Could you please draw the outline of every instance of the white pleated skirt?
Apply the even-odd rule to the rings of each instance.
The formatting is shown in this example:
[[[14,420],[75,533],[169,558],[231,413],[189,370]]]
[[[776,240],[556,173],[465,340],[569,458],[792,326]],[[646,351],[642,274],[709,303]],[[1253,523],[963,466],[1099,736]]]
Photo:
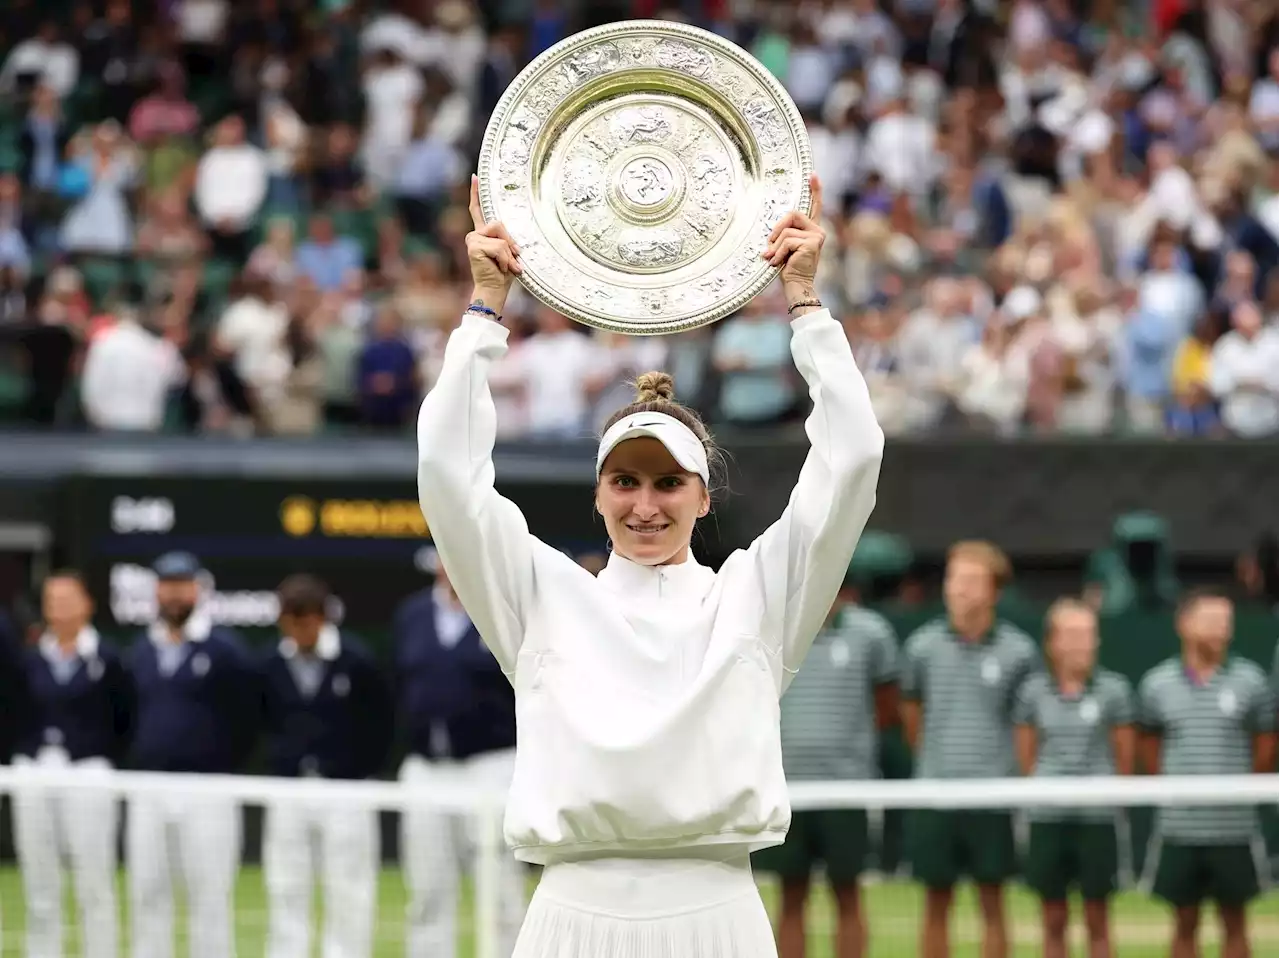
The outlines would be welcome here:
[[[752,875],[749,856],[744,852],[709,849],[702,858],[606,858],[547,865],[530,903],[512,958],[777,958],[772,928]]]

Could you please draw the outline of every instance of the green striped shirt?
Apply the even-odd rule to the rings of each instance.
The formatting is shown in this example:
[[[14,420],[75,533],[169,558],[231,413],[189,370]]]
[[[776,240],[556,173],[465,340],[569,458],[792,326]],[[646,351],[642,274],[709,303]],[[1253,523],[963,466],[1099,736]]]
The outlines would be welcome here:
[[[873,611],[854,606],[844,609],[833,625],[820,633],[781,703],[781,736],[784,770],[789,780],[831,780],[879,778],[878,739],[873,690],[878,686],[898,681],[898,651],[895,633],[886,619]]]
[[[1271,691],[1263,670],[1250,661],[1229,657],[1205,683],[1193,682],[1180,658],[1171,658],[1149,671],[1140,684],[1140,722],[1145,730],[1161,736],[1161,772],[1171,775],[1223,775],[1251,773],[1253,761],[1253,735],[1275,728]],[[1245,805],[1214,807],[1170,807],[1160,811],[1160,829],[1162,837],[1189,844],[1217,844],[1249,841],[1257,824],[1255,808]]]
[[[1134,723],[1133,691],[1128,681],[1118,673],[1096,668],[1080,696],[1064,697],[1055,677],[1043,672],[1034,673],[1024,682],[1017,696],[1014,712],[1014,723],[1033,727],[1037,737],[1037,757],[1033,775],[1038,776],[1080,776],[1113,775],[1116,770],[1111,734],[1116,728]],[[1113,818],[1114,810],[1103,808],[1046,808],[1032,809],[1031,818],[1041,821],[1061,821],[1081,818],[1104,821]]]
[[[1035,644],[1023,631],[1001,621],[984,640],[968,642],[954,633],[945,619],[938,619],[919,628],[906,642],[902,685],[903,697],[922,702],[922,723],[915,774],[920,778],[973,778],[1002,777],[1017,774],[1012,739],[1012,713],[1016,691],[1039,662]]]

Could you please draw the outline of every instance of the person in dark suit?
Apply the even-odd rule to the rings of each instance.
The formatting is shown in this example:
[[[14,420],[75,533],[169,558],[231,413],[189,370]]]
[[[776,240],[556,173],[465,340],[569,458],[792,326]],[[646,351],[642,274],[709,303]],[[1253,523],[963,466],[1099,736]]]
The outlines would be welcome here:
[[[443,568],[437,562],[434,586],[410,596],[398,609],[394,619],[395,669],[400,727],[408,738],[409,752],[400,769],[400,781],[427,789],[438,784],[445,787],[508,788],[514,769],[516,735],[514,690],[457,598]],[[402,845],[408,897],[407,955],[449,958],[455,954],[460,876],[477,838],[467,819],[428,808],[408,808],[402,818]],[[499,955],[510,955],[523,918],[525,902],[522,871],[514,858],[503,854]]]
[[[261,681],[259,668],[236,631],[214,624],[201,604],[203,572],[199,559],[187,552],[172,552],[159,557],[153,566],[157,579],[157,618],[130,647],[127,662],[138,691],[138,713],[130,757],[132,767],[146,771],[229,774],[241,770],[255,742],[260,719]],[[235,958],[231,899],[241,848],[241,814],[235,800],[184,790],[168,794],[139,796],[129,801],[126,849],[129,877],[134,958],[170,955],[173,948],[173,883],[180,877],[186,893],[191,958]]]
[[[395,727],[390,687],[376,659],[354,635],[340,630],[329,618],[330,594],[326,585],[311,575],[292,575],[278,587],[280,640],[265,656],[264,728],[270,775],[338,779],[366,779],[378,774],[387,758]],[[311,955],[311,907],[314,875],[320,875],[325,897],[324,954],[352,958],[368,958],[372,949],[379,856],[377,811],[320,803],[312,805],[292,801],[267,808],[263,860],[270,907],[267,958],[306,958]]]
[[[94,607],[80,573],[65,569],[49,575],[42,586],[42,615],[46,628],[35,644],[25,646],[21,656],[27,708],[21,718],[14,762],[17,769],[75,768],[78,774],[101,774],[120,764],[132,725],[134,698],[131,680],[115,647],[101,638],[91,623]],[[26,901],[26,954],[43,958],[59,958],[63,953],[63,872],[60,851],[66,849],[80,913],[80,927],[93,930],[82,945],[85,958],[115,958],[118,948],[118,918],[115,890],[118,801],[110,791],[75,791],[62,794],[43,787],[19,789],[13,797],[15,836]]]

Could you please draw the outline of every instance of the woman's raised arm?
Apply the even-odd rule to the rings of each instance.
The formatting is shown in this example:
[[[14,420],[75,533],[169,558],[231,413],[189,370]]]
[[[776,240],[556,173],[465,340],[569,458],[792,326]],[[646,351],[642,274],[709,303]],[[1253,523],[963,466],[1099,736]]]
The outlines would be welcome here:
[[[417,424],[419,501],[434,544],[461,602],[506,674],[513,675],[533,594],[533,555],[540,544],[530,533],[519,507],[496,492],[492,452],[496,435],[496,412],[488,381],[490,366],[507,351],[508,330],[494,319],[501,312],[513,273],[519,272],[518,253],[499,223],[483,224],[473,182],[472,210],[477,229],[467,239],[476,286],[473,307],[482,311],[469,311],[448,341],[440,374],[421,406]]]
[[[824,237],[820,225],[821,193],[814,180],[812,217],[791,212],[776,228],[765,256],[784,266],[782,277],[793,312],[791,354],[806,383],[813,406],[804,426],[811,447],[783,515],[751,544],[746,553],[765,597],[768,651],[780,661],[782,689],[801,665],[842,584],[857,543],[873,509],[885,438],[876,420],[867,389],[841,325],[816,302],[812,282]]]

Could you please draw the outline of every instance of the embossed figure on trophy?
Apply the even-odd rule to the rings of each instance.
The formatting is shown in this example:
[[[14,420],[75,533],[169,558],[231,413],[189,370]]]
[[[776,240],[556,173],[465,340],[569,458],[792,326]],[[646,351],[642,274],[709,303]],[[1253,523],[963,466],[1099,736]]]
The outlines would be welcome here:
[[[620,243],[618,247],[619,258],[629,265],[638,267],[651,268],[665,266],[679,259],[683,249],[683,243],[678,235],[669,233],[662,235],[628,240]]]
[[[610,43],[605,43],[582,51],[567,59],[564,64],[564,69],[569,78],[576,83],[613,71],[618,67],[621,58],[617,47]]]
[[[671,134],[671,124],[660,110],[641,108],[619,117],[626,126],[626,139],[633,142],[637,140],[644,142],[651,142],[664,139]]]
[[[661,202],[670,194],[672,183],[671,173],[664,164],[648,159],[641,159],[628,164],[623,170],[621,186],[623,194],[634,203],[641,206],[651,206]]]
[[[654,60],[664,68],[692,76],[704,77],[712,67],[712,56],[704,50],[694,48],[682,43],[664,41],[657,46]]]

